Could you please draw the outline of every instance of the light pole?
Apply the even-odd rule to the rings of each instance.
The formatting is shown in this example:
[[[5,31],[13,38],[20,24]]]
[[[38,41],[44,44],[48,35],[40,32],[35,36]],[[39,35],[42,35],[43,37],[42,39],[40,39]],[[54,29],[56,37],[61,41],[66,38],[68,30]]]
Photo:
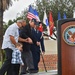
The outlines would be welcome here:
[[[73,14],[73,18],[75,18],[75,9],[74,7]]]

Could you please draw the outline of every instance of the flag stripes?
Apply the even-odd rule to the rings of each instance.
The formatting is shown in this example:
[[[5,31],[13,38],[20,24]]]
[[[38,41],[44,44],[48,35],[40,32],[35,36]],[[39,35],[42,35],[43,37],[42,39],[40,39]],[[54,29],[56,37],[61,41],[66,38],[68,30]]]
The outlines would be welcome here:
[[[30,12],[28,12],[27,18],[31,19],[34,18],[36,19],[36,16]]]
[[[38,21],[40,21],[38,13],[36,9],[33,9],[31,5],[29,6],[29,10],[27,14],[27,18],[31,20],[33,18],[34,18]]]

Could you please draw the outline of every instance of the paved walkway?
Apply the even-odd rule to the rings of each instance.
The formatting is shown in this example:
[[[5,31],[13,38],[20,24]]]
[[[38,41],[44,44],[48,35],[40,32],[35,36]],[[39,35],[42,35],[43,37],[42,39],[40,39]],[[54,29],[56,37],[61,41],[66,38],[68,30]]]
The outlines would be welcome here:
[[[44,40],[45,46],[45,50],[47,51],[44,53],[49,55],[50,54],[57,54],[57,41],[53,40]],[[27,75],[57,75],[57,70],[52,70],[45,72],[41,72],[33,74],[24,74]],[[45,36],[45,38],[46,38],[46,37]]]
[[[57,70],[54,70],[46,72],[41,72],[34,74],[24,74],[27,75],[57,75]]]
[[[55,40],[44,40],[45,48],[46,51],[45,54],[57,54],[57,41]],[[46,38],[46,37],[45,36],[45,38]]]

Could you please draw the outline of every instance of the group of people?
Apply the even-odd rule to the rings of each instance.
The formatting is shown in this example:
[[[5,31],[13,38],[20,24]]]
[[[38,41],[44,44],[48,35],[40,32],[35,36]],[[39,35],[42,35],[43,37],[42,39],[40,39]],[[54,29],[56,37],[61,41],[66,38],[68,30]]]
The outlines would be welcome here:
[[[43,54],[45,53],[44,40],[43,36],[41,31],[38,30],[39,24],[39,22],[35,21],[37,20],[33,18],[33,19],[30,20],[28,24],[27,25],[25,20],[17,20],[17,22],[9,26],[6,31],[3,37],[2,49],[5,51],[5,55],[6,55],[5,61],[0,70],[0,75],[5,75],[6,72],[6,75],[19,75],[19,71],[20,73],[20,75],[22,75],[28,73],[37,73],[39,71],[38,64],[40,60],[40,51],[41,49]],[[20,68],[21,66],[21,70]]]

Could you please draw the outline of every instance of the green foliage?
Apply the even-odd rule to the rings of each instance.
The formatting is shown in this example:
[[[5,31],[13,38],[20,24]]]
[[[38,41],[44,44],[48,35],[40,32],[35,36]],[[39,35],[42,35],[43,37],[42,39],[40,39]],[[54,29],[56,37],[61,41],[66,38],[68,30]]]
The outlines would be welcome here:
[[[12,20],[11,20],[8,21],[8,26],[14,23],[13,22]]]
[[[35,9],[36,8],[39,13],[40,20],[43,21],[44,11],[46,9],[47,16],[49,17],[49,12],[52,11],[53,18],[55,23],[55,27],[56,26],[56,22],[58,19],[58,10],[59,10],[61,14],[61,18],[63,19],[63,13],[65,12],[67,16],[67,18],[72,18],[73,16],[73,11],[75,8],[75,1],[73,0],[36,0],[36,4],[35,2],[36,6],[32,5]],[[23,14],[26,15],[28,10],[28,9],[24,10],[25,13]]]
[[[4,34],[8,26],[5,24],[3,26],[3,34]]]
[[[65,11],[67,18],[72,18],[73,16],[73,11],[75,8],[75,1],[73,0],[36,0],[35,4],[37,5],[35,7],[33,3],[32,6],[33,8],[34,6],[35,10],[36,8],[39,13],[39,17],[41,21],[42,22],[43,22],[44,10],[46,10],[47,16],[49,19],[49,12],[52,11],[52,14],[55,25],[55,27],[58,19],[58,11],[60,11],[61,17],[63,20],[63,14]],[[13,23],[17,21],[17,20],[22,18],[26,20],[28,24],[27,14],[28,10],[28,8],[26,8],[26,10],[25,8],[23,12],[22,12],[20,17],[16,17],[18,18],[13,20],[14,21],[10,20],[9,21],[6,27],[5,25],[4,28],[6,28]],[[45,24],[44,27],[45,29]]]
[[[2,65],[0,60],[0,67],[1,69],[1,65]]]
[[[3,25],[3,35],[4,33],[8,27],[9,26],[14,23],[12,20],[9,20],[7,24],[5,22]]]
[[[51,10],[52,12],[52,13],[54,21],[55,23],[57,21],[58,13],[58,9],[60,12],[63,20],[63,13],[66,12],[67,18],[72,18],[73,14],[73,10],[75,6],[75,1],[73,0],[40,0],[42,1],[37,0],[36,4],[38,8],[37,10],[39,11],[40,17],[42,21],[43,17],[43,13],[45,8],[47,12],[47,16]]]

